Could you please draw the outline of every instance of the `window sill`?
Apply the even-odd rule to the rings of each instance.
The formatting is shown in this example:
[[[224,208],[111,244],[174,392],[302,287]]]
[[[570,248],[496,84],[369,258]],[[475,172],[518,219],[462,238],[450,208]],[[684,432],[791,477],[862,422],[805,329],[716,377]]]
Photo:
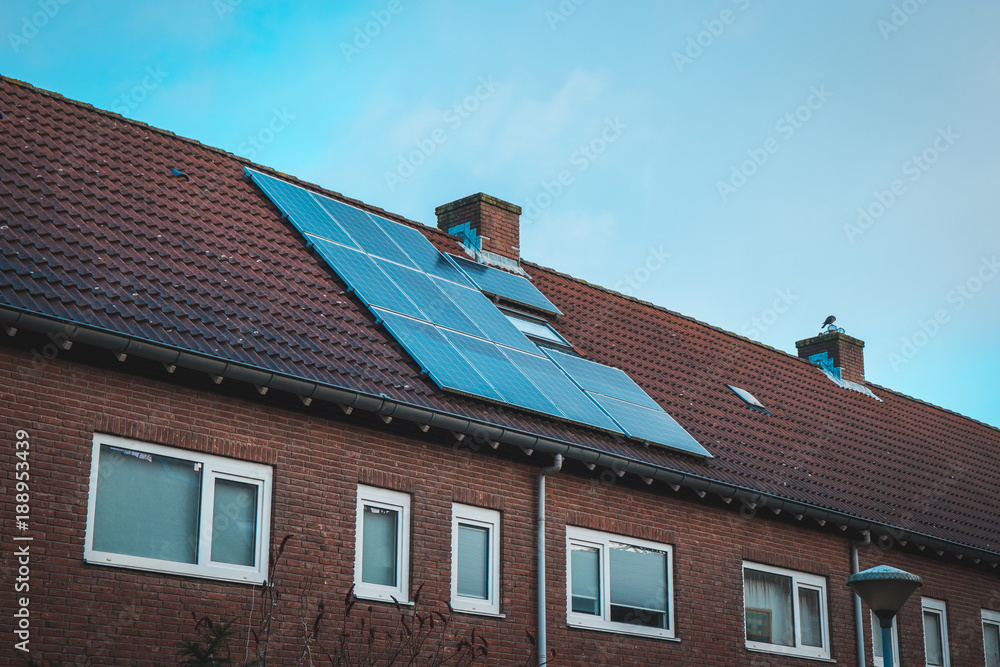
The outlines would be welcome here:
[[[747,646],[746,649],[749,652],[759,653],[771,655],[778,655],[806,660],[835,664],[838,662],[831,658],[811,656],[798,653],[789,652],[752,647]]]
[[[389,604],[395,604],[406,607],[413,607],[415,602],[399,600],[390,597],[366,594],[354,592],[355,599],[378,602]]]
[[[502,619],[506,618],[506,614],[481,611],[470,610],[454,607],[449,605],[451,612],[456,613],[478,616],[491,618]]]
[[[593,631],[619,635],[634,636],[663,641],[680,642],[681,640],[675,636],[657,634],[640,630],[631,631],[629,630],[577,623],[568,623],[567,626],[572,629]]]

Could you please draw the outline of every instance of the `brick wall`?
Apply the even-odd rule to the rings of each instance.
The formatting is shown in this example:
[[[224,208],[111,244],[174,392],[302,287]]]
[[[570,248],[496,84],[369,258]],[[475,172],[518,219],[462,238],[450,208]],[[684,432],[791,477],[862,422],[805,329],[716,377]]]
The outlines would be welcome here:
[[[478,193],[439,207],[435,209],[440,230],[448,231],[454,226],[469,222],[483,239],[481,249],[515,260],[519,260],[519,219],[521,207],[482,193]]]
[[[278,395],[259,398],[228,380],[218,387],[195,375],[167,375],[158,365],[127,362],[117,367],[106,351],[84,364],[72,360],[78,349],[43,364],[32,364],[30,352],[0,347],[0,426],[6,467],[2,510],[5,529],[0,607],[14,610],[13,501],[14,431],[26,429],[31,441],[31,656],[68,661],[86,653],[93,664],[175,664],[178,642],[191,636],[192,614],[245,621],[260,600],[251,586],[83,563],[92,436],[97,431],[274,465],[271,544],[289,534],[271,654],[272,664],[297,664],[301,650],[302,623],[311,623],[319,603],[326,602],[328,639],[339,622],[340,603],[353,579],[356,486],[360,482],[412,493],[411,595],[423,583],[422,601],[440,606],[449,596],[451,502],[458,501],[502,511],[502,619],[454,613],[452,632],[475,632],[490,642],[489,664],[520,665],[531,652],[526,633],[535,633],[535,532],[537,468],[552,459],[505,448],[472,454],[433,430],[425,436],[415,427],[316,406],[305,408]],[[682,664],[687,665],[808,665],[807,661],[746,651],[744,645],[741,562],[744,558],[827,577],[833,658],[841,665],[855,665],[853,599],[844,582],[849,573],[849,538],[837,531],[709,502],[656,485],[651,491],[637,480],[613,478],[568,461],[563,471],[548,478],[547,539],[549,643],[554,665]],[[566,528],[568,524],[672,544],[674,551],[675,619],[678,641],[663,641],[566,627]],[[871,547],[862,552],[862,568],[884,561],[924,576],[924,594],[947,600],[953,665],[976,664],[982,655],[979,608],[1000,609],[1000,577],[963,566]],[[905,664],[922,664],[919,607],[911,603],[900,620]],[[6,640],[0,645],[0,662],[14,658],[11,613],[5,613]],[[388,623],[395,612],[391,604],[360,602]],[[139,369],[150,377],[122,372]]]
[[[841,378],[864,384],[864,361],[863,354],[864,342],[860,340],[839,332],[830,332],[811,338],[797,341],[796,345],[799,357],[805,359],[814,354],[827,353],[833,362],[833,366],[841,368]]]

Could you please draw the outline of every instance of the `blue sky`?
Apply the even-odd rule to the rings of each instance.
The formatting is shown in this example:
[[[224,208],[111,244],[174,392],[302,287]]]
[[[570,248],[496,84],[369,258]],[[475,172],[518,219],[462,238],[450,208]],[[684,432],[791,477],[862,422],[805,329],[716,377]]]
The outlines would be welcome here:
[[[577,0],[452,3],[406,0],[297,4],[242,0],[87,2],[81,0],[9,0],[0,7],[0,73],[232,152],[427,224],[434,224],[434,207],[480,190],[523,206],[521,256],[794,353],[794,341],[816,334],[827,314],[866,345],[866,375],[871,381],[998,426],[1000,399],[995,384],[1000,368],[1000,39],[1000,4],[986,0],[946,3],[939,0],[851,1],[834,3],[731,0],[617,3]]]

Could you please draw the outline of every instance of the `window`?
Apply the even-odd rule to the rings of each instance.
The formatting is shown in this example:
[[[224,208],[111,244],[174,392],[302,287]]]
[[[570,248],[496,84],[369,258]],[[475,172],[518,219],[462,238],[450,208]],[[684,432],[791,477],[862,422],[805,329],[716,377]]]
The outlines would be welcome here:
[[[615,536],[575,527],[567,527],[567,618],[569,626],[666,638],[674,638],[672,594],[672,547],[637,539]]]
[[[874,663],[875,667],[884,667],[884,656],[882,636],[882,631],[879,619],[873,612],[870,612],[873,642],[873,649]],[[894,617],[892,622],[891,633],[891,645],[893,664],[897,666],[900,662],[900,655],[898,645],[898,639],[896,623],[896,618]]]
[[[826,580],[822,577],[764,565],[743,563],[746,645],[751,650],[827,659],[830,655],[826,607]]]
[[[987,667],[1000,667],[1000,612],[982,610],[982,619],[984,639],[985,663]]]
[[[267,466],[99,434],[94,436],[84,559],[91,563],[242,582],[260,583],[266,580],[272,470]]]
[[[392,598],[401,603],[408,602],[410,499],[408,494],[359,485],[357,497],[357,509],[354,593],[359,597],[388,601]]]
[[[950,663],[947,632],[946,606],[944,602],[928,598],[922,598],[922,611],[924,631],[925,657],[925,662],[928,667],[949,667]]]
[[[515,327],[536,344],[563,349],[572,349],[572,347],[553,327],[543,320],[535,318],[519,312],[501,308],[501,311]]]
[[[454,504],[452,510],[452,557],[451,580],[451,605],[454,610],[478,613],[499,615],[499,571],[500,543],[499,538],[500,514],[496,511],[462,505]]]

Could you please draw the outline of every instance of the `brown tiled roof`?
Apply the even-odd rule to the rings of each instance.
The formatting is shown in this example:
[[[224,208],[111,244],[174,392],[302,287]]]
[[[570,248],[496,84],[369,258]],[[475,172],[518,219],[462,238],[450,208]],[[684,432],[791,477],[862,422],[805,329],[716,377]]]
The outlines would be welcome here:
[[[631,299],[533,264],[524,263],[539,288],[564,314],[555,327],[586,356],[624,370],[716,457],[707,461],[622,440],[546,418],[440,392],[417,368],[271,204],[243,175],[246,160],[8,79],[0,79],[0,145],[0,307],[124,334],[134,338],[546,437],[736,487],[911,531],[991,553],[1000,553],[1000,430],[869,383],[882,402],[833,384],[818,368],[789,355],[653,305]],[[418,228],[441,250],[456,251],[456,240],[438,231],[371,207],[365,208]],[[765,404],[771,415],[748,408],[725,384],[746,388]]]

